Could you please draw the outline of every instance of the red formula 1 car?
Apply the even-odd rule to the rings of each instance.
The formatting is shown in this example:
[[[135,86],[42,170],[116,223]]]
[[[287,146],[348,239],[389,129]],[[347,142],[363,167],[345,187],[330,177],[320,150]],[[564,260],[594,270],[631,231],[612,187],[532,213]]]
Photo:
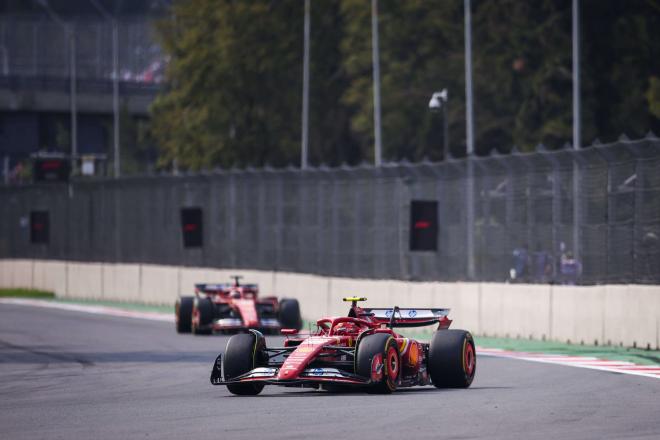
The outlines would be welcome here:
[[[283,347],[267,348],[265,337],[258,331],[232,336],[229,340],[224,354],[217,357],[210,378],[212,385],[226,385],[231,393],[239,395],[255,395],[261,392],[266,384],[332,389],[360,386],[371,392],[390,393],[397,388],[432,384],[437,387],[466,388],[472,383],[476,369],[476,356],[473,338],[469,332],[462,330],[447,330],[452,321],[447,317],[449,309],[379,308],[360,308],[357,303],[367,298],[343,298],[352,303],[348,316],[318,319],[316,332],[302,338],[295,329],[283,329],[282,333],[288,336]],[[438,325],[429,343],[407,338],[397,333],[395,328],[429,326]]]
[[[176,328],[178,333],[209,334],[216,332],[236,332],[252,329],[256,329],[264,332],[277,333],[282,327],[297,329],[302,328],[302,323],[298,301],[294,299],[285,299],[279,300],[275,297],[258,298],[258,286],[254,284],[240,284],[241,276],[233,276],[234,284],[195,284],[195,296],[185,296],[178,298],[175,306]]]

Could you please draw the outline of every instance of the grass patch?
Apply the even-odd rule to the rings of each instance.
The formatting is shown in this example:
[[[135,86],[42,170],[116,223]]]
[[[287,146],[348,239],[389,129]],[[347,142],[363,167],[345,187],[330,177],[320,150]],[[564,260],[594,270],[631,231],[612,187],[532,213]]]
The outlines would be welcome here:
[[[537,352],[566,355],[591,356],[603,359],[612,360],[628,361],[644,365],[660,365],[660,351],[652,349],[647,350],[640,348],[602,345],[576,344],[571,344],[552,341],[543,341],[520,339],[484,337],[475,336],[475,342],[480,346],[487,348],[498,348],[507,350],[529,352]]]
[[[32,289],[0,289],[0,297],[30,298],[51,299],[55,299],[55,294],[52,292],[38,290]]]

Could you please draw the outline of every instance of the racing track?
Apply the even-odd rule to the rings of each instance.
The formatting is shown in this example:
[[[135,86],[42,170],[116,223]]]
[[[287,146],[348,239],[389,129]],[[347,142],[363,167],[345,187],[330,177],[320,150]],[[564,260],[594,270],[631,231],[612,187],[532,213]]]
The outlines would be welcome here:
[[[211,387],[208,376],[217,352],[223,349],[227,338],[177,335],[170,323],[94,315],[68,311],[0,304],[0,438],[5,439],[183,439],[360,438],[511,439],[660,438],[660,380],[598,371],[490,357],[479,357],[477,376],[470,390],[440,390],[430,387],[399,391],[392,395],[340,394],[268,386],[258,397],[234,397],[223,387]]]

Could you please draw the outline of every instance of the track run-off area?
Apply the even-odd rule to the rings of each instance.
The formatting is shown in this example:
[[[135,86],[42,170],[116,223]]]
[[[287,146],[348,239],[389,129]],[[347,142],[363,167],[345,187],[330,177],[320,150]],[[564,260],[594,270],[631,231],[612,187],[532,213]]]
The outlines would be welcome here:
[[[223,387],[213,387],[208,381],[214,358],[225,349],[227,336],[196,337],[174,333],[173,318],[156,313],[118,310],[101,306],[81,306],[25,300],[0,300],[0,439],[110,439],[125,438],[266,439],[349,438],[544,439],[554,437],[566,439],[605,438],[660,439],[660,383],[656,368],[586,357],[549,355],[488,349],[478,350],[477,376],[469,390],[447,390],[425,387],[399,390],[391,395],[372,395],[360,392],[338,393],[294,388],[268,387],[257,397],[234,397]],[[268,337],[268,345],[280,345],[281,337]]]

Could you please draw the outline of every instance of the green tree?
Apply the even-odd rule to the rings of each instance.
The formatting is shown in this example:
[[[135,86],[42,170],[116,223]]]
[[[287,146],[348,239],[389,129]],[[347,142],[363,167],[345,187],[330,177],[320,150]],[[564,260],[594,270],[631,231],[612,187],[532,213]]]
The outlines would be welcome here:
[[[436,160],[441,158],[442,139],[432,135],[434,121],[428,110],[428,102],[433,92],[447,87],[450,94],[449,114],[451,139],[462,143],[464,128],[463,119],[464,111],[462,63],[464,55],[458,49],[462,44],[461,1],[412,1],[401,2],[392,0],[379,2],[379,38],[380,42],[383,151],[384,159],[395,160],[404,158],[418,160],[425,156]],[[344,66],[351,79],[350,86],[344,96],[344,102],[353,110],[352,127],[358,136],[362,155],[370,160],[373,156],[373,96],[371,50],[371,11],[369,2],[357,0],[347,0],[342,3],[342,11],[347,25],[346,36],[342,44]]]
[[[153,103],[153,134],[161,149],[161,162],[191,168],[298,164],[300,144],[303,15],[302,0],[262,0],[247,2],[232,0],[186,0],[173,3],[171,17],[162,21],[157,29],[165,51],[170,57],[167,90]],[[527,152],[541,142],[554,149],[572,140],[572,93],[571,0],[473,0],[473,48],[476,154],[485,155],[496,149],[505,152],[515,145]],[[428,112],[427,103],[433,91],[448,88],[450,149],[456,157],[465,153],[465,109],[463,0],[379,0],[383,154],[386,160],[442,159],[442,120]],[[657,78],[660,74],[660,41],[653,30],[660,28],[660,7],[654,1],[582,0],[581,5],[581,64],[583,145],[598,137],[607,142],[624,132],[633,137],[660,130],[657,114]],[[310,124],[310,157],[312,164],[371,161],[373,157],[373,94],[371,52],[371,4],[363,0],[314,1],[312,7]]]
[[[172,10],[174,19],[163,21],[158,28],[164,49],[171,57],[168,73],[169,89],[154,102],[153,109],[155,135],[163,149],[163,162],[177,161],[180,166],[192,169],[214,166],[284,164],[295,161],[299,145],[299,127],[292,115],[300,115],[300,55],[302,50],[300,33],[302,16],[300,1],[256,2],[190,0],[175,3]]]
[[[656,117],[654,118],[660,119],[660,78],[654,76],[649,79],[649,88],[646,94],[646,96],[651,113]]]
[[[623,133],[631,137],[641,137],[650,130],[659,131],[660,120],[654,118],[645,95],[649,89],[651,77],[660,73],[660,40],[657,35],[660,24],[660,5],[655,1],[582,0],[583,31],[581,37],[583,48],[582,68],[584,109],[583,118],[588,122],[583,137],[587,142],[597,137],[604,141],[613,141]]]

